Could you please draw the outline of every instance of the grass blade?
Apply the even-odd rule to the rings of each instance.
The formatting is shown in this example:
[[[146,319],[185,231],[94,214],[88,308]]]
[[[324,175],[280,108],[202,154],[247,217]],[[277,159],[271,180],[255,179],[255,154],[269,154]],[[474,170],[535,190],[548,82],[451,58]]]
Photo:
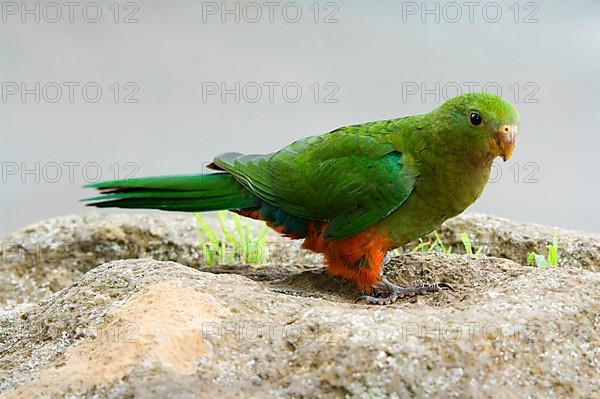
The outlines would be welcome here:
[[[215,214],[217,215],[217,220],[220,228],[225,238],[230,244],[235,245],[237,241],[231,230],[227,228],[227,224],[228,220],[227,215],[230,213],[227,211],[219,211]]]
[[[419,238],[419,244],[416,245],[411,251],[411,252],[415,252],[422,251],[422,249],[429,243],[425,243],[422,238]]]
[[[268,257],[267,250],[266,246],[264,245],[266,240],[267,234],[269,230],[269,228],[264,222],[261,228],[258,233],[256,241],[257,246],[261,252],[261,259],[259,259],[259,263],[260,262],[266,263]]]
[[[558,266],[558,236],[554,236],[553,239],[553,244],[551,244],[548,248],[548,262],[550,266],[554,266],[554,267]]]
[[[201,248],[202,248],[205,242],[205,236],[200,227],[200,224],[198,223],[194,225],[195,230],[197,234],[199,243]],[[198,217],[202,217],[198,214],[200,213],[194,213],[194,217],[198,220]]]
[[[460,235],[461,240],[465,249],[466,254],[471,255],[473,255],[473,252],[470,239],[467,233],[463,232]]]
[[[252,241],[252,235],[250,227],[250,224],[248,220],[245,220],[244,222],[245,232],[244,237],[242,243],[243,245],[247,245],[248,243]]]
[[[256,241],[258,245],[263,245],[266,239],[267,234],[269,230],[269,227],[265,224],[263,222],[263,224],[257,235]]]
[[[203,233],[207,238],[209,241],[215,245],[219,245],[219,241],[216,236],[216,235],[213,230],[199,213],[194,213],[194,215]]]
[[[236,213],[231,213],[232,218],[236,227],[236,229],[238,237],[238,242],[241,242],[242,240],[242,226],[241,217]]]

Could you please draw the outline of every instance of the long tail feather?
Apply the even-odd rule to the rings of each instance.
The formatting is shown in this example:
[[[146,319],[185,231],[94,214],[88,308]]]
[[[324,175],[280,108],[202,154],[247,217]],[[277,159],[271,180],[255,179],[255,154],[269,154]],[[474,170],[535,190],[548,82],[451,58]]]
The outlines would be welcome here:
[[[82,200],[89,201],[88,206],[104,208],[109,207],[157,209],[172,211],[184,211],[197,212],[230,209],[242,209],[255,207],[260,204],[260,200],[241,185],[229,173],[214,173],[201,175],[152,177],[100,182],[88,185],[86,187],[99,189],[101,195]]]

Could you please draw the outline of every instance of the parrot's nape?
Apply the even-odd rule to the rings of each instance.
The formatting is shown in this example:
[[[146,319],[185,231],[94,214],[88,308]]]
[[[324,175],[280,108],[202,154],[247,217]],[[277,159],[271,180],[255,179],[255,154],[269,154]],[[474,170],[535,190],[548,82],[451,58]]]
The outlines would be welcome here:
[[[216,157],[210,166],[216,173],[181,176],[153,177],[101,182],[87,186],[100,189],[101,196],[86,199],[95,207],[139,208],[194,212],[230,210],[244,216],[264,221],[279,233],[295,239],[304,239],[302,247],[323,254],[330,274],[354,281],[365,295],[357,298],[371,304],[390,304],[403,297],[453,288],[444,283],[408,288],[398,287],[381,277],[387,252],[431,232],[447,219],[462,212],[479,197],[488,180],[493,159],[499,155],[506,161],[513,152],[519,120],[517,109],[498,96],[487,94],[467,94],[452,99],[427,114],[346,126],[322,135],[301,139],[274,153],[263,155],[249,155],[226,153]]]

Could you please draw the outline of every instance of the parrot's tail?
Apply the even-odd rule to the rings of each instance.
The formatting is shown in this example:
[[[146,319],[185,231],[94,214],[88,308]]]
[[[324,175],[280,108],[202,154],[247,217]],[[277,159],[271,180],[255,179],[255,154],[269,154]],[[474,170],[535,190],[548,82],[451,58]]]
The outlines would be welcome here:
[[[86,205],[103,208],[108,207],[156,209],[171,211],[199,212],[206,211],[242,209],[255,207],[260,204],[260,200],[247,190],[228,173],[214,173],[207,174],[184,176],[171,176],[140,178],[100,182],[85,186],[99,190],[101,195],[83,200],[91,202]]]

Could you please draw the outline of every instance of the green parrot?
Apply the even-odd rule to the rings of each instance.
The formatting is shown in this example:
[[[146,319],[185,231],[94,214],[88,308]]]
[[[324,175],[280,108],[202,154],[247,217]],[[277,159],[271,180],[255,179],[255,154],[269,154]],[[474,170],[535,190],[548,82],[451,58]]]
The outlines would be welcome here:
[[[193,212],[230,210],[244,216],[265,221],[271,227],[288,238],[303,239],[303,247],[323,254],[329,274],[353,281],[364,294],[356,299],[371,304],[390,304],[403,297],[453,288],[448,284],[442,283],[410,288],[398,287],[382,277],[382,268],[388,259],[387,252],[432,232],[446,220],[462,212],[480,196],[487,182],[494,158],[500,156],[506,161],[513,153],[520,115],[512,105],[495,95],[474,93],[455,97],[429,113],[342,127],[324,134],[298,140],[276,152],[263,155],[245,155],[238,153],[227,153],[217,156],[209,166],[215,173],[180,176],[151,177],[101,182],[87,186],[100,190],[101,195],[85,200],[95,207],[141,208]]]

